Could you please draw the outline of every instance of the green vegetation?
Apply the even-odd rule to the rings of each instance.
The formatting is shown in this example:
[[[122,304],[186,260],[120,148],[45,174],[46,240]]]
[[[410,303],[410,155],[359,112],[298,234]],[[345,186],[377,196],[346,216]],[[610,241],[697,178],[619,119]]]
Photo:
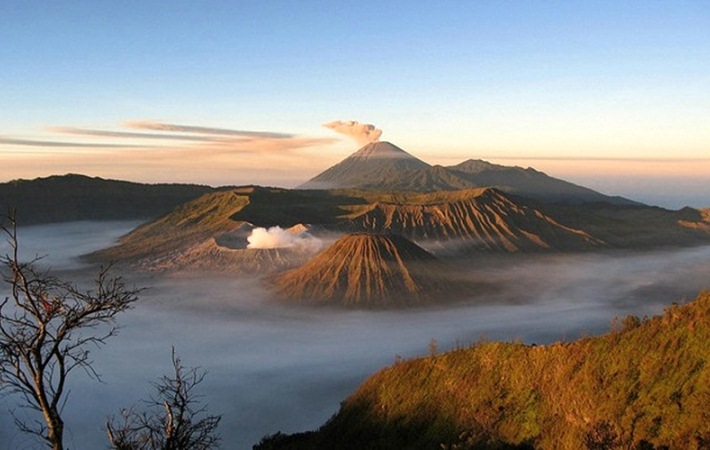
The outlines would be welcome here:
[[[663,448],[710,449],[710,293],[705,292],[692,303],[681,306],[673,305],[660,317],[641,319],[632,316],[616,321],[611,332],[603,336],[584,338],[574,342],[538,346],[519,343],[481,342],[469,348],[398,363],[370,377],[342,406],[340,411],[318,431],[290,436],[279,434],[265,438],[254,448],[260,450],[285,448],[294,449],[493,449],[516,448],[567,449],[657,449]]]

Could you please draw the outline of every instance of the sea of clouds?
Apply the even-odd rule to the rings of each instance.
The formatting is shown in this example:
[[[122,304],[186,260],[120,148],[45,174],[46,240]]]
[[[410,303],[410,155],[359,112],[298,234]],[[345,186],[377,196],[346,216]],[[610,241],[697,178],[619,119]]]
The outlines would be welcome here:
[[[473,294],[467,303],[453,306],[402,311],[364,311],[291,307],[270,300],[262,280],[235,276],[208,278],[204,276],[160,277],[138,273],[123,273],[127,283],[148,288],[135,308],[119,318],[120,333],[101,349],[90,349],[102,382],[93,381],[82,372],[74,373],[65,410],[67,447],[76,450],[90,450],[106,447],[104,425],[106,417],[149,396],[152,381],[170,372],[170,353],[173,346],[186,366],[199,366],[208,372],[200,391],[210,413],[223,415],[220,430],[224,440],[223,448],[248,449],[266,433],[303,431],[317,427],[337,411],[339,405],[368,375],[398,358],[425,355],[433,338],[441,351],[481,339],[516,339],[539,344],[607,331],[614,316],[633,314],[641,316],[656,314],[673,301],[692,299],[700,289],[707,287],[710,271],[710,246],[642,252],[515,257],[487,265],[474,261],[464,270],[496,287],[485,294]],[[90,280],[96,269],[76,257],[108,245],[137,225],[133,223],[80,222],[20,228],[20,238],[24,257],[49,254],[41,263],[56,269],[61,276],[81,281]],[[17,410],[17,397],[0,397],[0,450],[37,449],[37,441],[16,431],[7,409]],[[0,247],[2,254],[9,248],[3,243]]]

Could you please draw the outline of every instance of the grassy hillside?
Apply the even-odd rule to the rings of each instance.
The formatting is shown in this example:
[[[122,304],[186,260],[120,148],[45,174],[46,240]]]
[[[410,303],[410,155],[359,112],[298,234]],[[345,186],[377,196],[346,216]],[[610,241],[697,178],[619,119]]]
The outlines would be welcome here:
[[[703,293],[691,304],[669,307],[662,316],[642,320],[631,316],[617,322],[612,332],[602,336],[542,346],[494,342],[477,344],[472,347],[398,363],[375,374],[342,404],[340,411],[317,432],[288,436],[280,434],[264,439],[257,449],[479,449],[522,448],[559,449],[710,449],[710,293]]]

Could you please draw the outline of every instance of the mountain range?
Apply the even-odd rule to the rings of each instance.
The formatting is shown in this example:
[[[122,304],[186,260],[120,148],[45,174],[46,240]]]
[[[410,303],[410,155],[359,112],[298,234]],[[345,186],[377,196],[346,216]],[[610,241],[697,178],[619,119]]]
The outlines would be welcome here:
[[[672,245],[681,246],[702,244],[710,241],[710,212],[691,209],[672,211],[648,206],[599,204],[575,205],[548,204],[510,195],[493,188],[425,193],[360,190],[292,190],[275,188],[245,187],[211,192],[180,206],[167,215],[142,225],[121,239],[118,245],[98,252],[92,257],[107,261],[125,262],[146,269],[188,269],[192,263],[203,269],[230,270],[229,261],[234,261],[233,271],[250,264],[243,260],[245,244],[240,248],[228,243],[226,237],[241,230],[243,244],[252,227],[289,227],[306,223],[314,234],[328,240],[344,233],[367,233],[401,235],[443,258],[491,254],[586,251],[620,248],[644,249]],[[279,262],[270,272],[289,267]]]
[[[367,145],[297,189],[287,189],[252,186],[215,188],[189,185],[147,185],[73,175],[0,184],[0,202],[7,206],[20,203],[19,219],[21,224],[51,221],[144,218],[153,218],[122,238],[118,245],[93,253],[89,258],[126,264],[145,270],[168,271],[199,270],[270,275],[291,269],[318,258],[313,247],[247,248],[246,241],[254,227],[301,227],[324,242],[332,242],[345,233],[387,235],[405,247],[399,236],[444,260],[462,258],[466,260],[488,254],[595,251],[602,249],[638,249],[705,244],[710,241],[710,211],[687,208],[674,212],[603,194],[554,178],[532,169],[499,166],[473,159],[451,167],[431,166],[390,143],[376,142]],[[338,288],[341,304],[373,306],[371,301],[378,298],[383,306],[389,302],[384,294],[395,290],[363,289],[364,296],[350,296],[353,287]],[[372,278],[388,265],[369,256],[363,260],[368,276],[354,276],[374,287],[386,282]],[[326,299],[325,290],[312,288],[313,281],[291,274],[291,280],[300,279],[291,290]],[[373,245],[361,239],[359,248],[351,239],[349,251],[338,254],[366,254]],[[318,282],[325,286],[349,275],[325,270]],[[433,298],[436,289],[421,289]],[[385,278],[395,287],[398,277]]]
[[[432,166],[417,158],[391,143],[378,141],[367,144],[352,155],[301,185],[299,189],[322,189],[355,188],[379,190],[430,192],[445,190],[456,190],[487,187],[494,187],[504,192],[546,202],[575,204],[593,202],[604,202],[612,204],[628,205],[637,203],[622,197],[612,197],[547,175],[534,169],[496,165],[480,160],[471,159],[450,167]]]

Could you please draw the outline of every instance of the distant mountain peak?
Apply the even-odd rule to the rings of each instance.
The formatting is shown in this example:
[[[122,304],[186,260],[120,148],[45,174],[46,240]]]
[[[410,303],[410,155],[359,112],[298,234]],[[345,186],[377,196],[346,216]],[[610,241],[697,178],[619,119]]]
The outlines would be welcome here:
[[[500,170],[508,168],[502,165],[494,164],[484,160],[478,159],[469,159],[454,166],[447,167],[450,169],[456,170],[461,172],[470,173],[479,173],[484,171],[495,170]]]
[[[505,192],[549,203],[559,203],[576,204],[592,202],[605,202],[622,205],[631,205],[636,203],[620,197],[611,197],[581,186],[549,176],[532,168],[498,165],[479,159],[470,159],[454,166],[432,166],[389,142],[370,142],[345,159],[298,187],[302,189],[325,189],[354,188],[372,190],[430,192],[445,190],[456,190],[483,187],[495,187]]]
[[[377,188],[388,180],[399,177],[404,173],[429,169],[430,165],[389,142],[384,141],[370,142],[345,159],[298,187],[304,189],[325,189],[359,187],[366,188],[370,187]]]

